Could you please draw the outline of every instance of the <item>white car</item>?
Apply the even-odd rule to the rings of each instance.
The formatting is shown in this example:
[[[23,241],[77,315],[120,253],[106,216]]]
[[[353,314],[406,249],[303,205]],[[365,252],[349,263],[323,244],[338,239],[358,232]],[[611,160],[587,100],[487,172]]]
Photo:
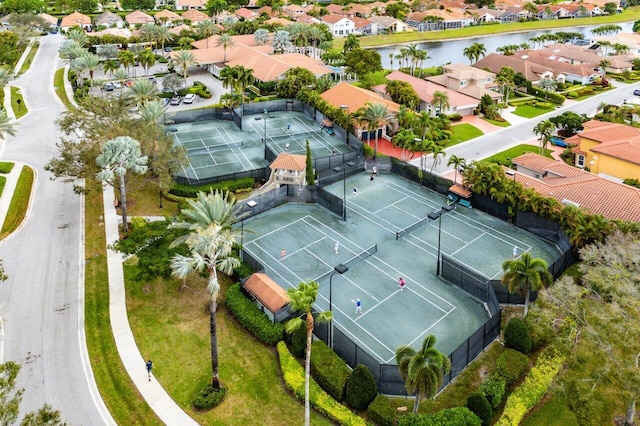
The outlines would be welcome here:
[[[195,94],[190,94],[192,93],[188,94],[184,97],[183,103],[187,104],[191,104],[197,99],[197,95]]]

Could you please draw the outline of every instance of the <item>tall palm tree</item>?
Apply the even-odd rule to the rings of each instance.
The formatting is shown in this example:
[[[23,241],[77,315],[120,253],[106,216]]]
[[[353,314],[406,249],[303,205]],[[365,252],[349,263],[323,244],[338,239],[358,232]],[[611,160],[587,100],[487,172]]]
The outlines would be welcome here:
[[[158,30],[160,27],[153,24],[144,24],[140,29],[139,36],[142,41],[149,42],[153,46],[157,46],[157,38]]]
[[[476,42],[469,46],[463,50],[463,55],[469,59],[471,63],[476,62],[481,58],[479,57],[484,57],[486,53],[486,49],[484,44]]]
[[[375,132],[374,159],[376,158],[377,154],[379,128],[389,123],[392,119],[392,115],[385,104],[377,103],[367,103],[358,114],[358,120],[361,124],[365,124],[369,133],[368,138],[368,144],[369,142],[371,132]]]
[[[539,154],[543,155],[552,133],[555,128],[555,124],[549,120],[545,120],[540,122],[535,126],[533,130],[535,134],[539,136]]]
[[[156,123],[160,123],[160,122],[167,110],[167,108],[159,99],[155,99],[147,102],[141,105],[139,111],[140,117],[143,121]]]
[[[273,48],[274,51],[279,51],[284,54],[284,50],[291,46],[291,37],[288,31],[284,30],[279,30],[274,33],[272,40]]]
[[[428,335],[424,340],[419,351],[416,351],[409,346],[404,345],[396,349],[395,354],[395,358],[401,375],[405,383],[405,387],[408,393],[415,393],[415,401],[413,409],[415,415],[418,411],[420,400],[423,395],[428,398],[433,398],[442,384],[444,375],[450,371],[451,367],[451,360],[435,348],[436,339],[435,335]]]
[[[7,135],[11,136],[15,136],[14,124],[10,122],[10,121],[7,115],[7,111],[4,109],[0,109],[0,139],[6,140]]]
[[[189,50],[178,50],[172,60],[175,65],[179,66],[182,71],[184,82],[184,87],[187,88],[188,70],[189,67],[197,63],[195,55]]]
[[[173,33],[170,32],[170,28],[165,26],[158,26],[155,31],[156,42],[161,44],[161,49],[164,51],[165,44],[173,41],[174,37]]]
[[[74,41],[83,47],[87,46],[89,43],[89,38],[87,34],[82,30],[77,28],[72,28],[74,29],[69,30],[66,36],[68,40]]]
[[[294,23],[290,24],[285,27],[289,33],[292,41],[296,46],[301,47],[306,43],[309,31],[309,25],[299,22]]]
[[[145,70],[145,72],[148,76],[150,67],[155,66],[156,60],[156,55],[149,49],[144,49],[138,56],[138,60]]]
[[[229,33],[223,33],[225,34],[220,34],[217,39],[216,42],[215,46],[218,47],[222,46],[223,48],[224,56],[223,63],[226,63],[226,57],[227,49],[235,46],[235,43],[232,37]]]
[[[196,26],[197,34],[201,37],[206,39],[206,48],[209,49],[209,38],[217,33],[218,29],[216,24],[211,20],[206,20],[201,22]]]
[[[606,78],[606,69],[611,66],[611,62],[608,60],[606,59],[604,59],[599,62],[599,66],[602,73],[602,78]]]
[[[102,62],[102,67],[104,74],[108,74],[113,77],[113,72],[117,70],[119,67],[119,65],[116,60],[106,60]]]
[[[118,60],[124,67],[127,71],[135,64],[135,53],[131,51],[127,50],[125,51],[120,51],[118,55]]]
[[[10,83],[15,77],[12,70],[8,68],[0,67],[0,89],[2,89]]]
[[[125,176],[127,171],[131,170],[136,173],[143,174],[148,170],[147,164],[148,156],[142,156],[139,142],[128,136],[121,136],[114,139],[106,141],[101,148],[101,152],[96,159],[96,164],[103,169],[96,174],[96,178],[102,182],[113,183],[116,176],[119,178],[120,198],[120,206],[122,210],[123,226],[123,232],[128,232],[126,192]]]
[[[504,96],[504,102],[508,104],[510,91],[512,90],[515,84],[514,82],[515,74],[513,68],[509,67],[502,67],[499,73],[496,75],[495,82],[499,85]]]
[[[432,155],[432,165],[430,171],[431,174],[433,174],[433,170],[436,165],[440,164],[442,158],[446,155],[444,147],[434,141],[429,141],[428,148]]]
[[[314,321],[312,309],[317,297],[319,286],[318,282],[312,281],[308,282],[301,282],[297,288],[291,288],[287,290],[290,301],[291,307],[294,312],[302,312],[305,317],[305,321],[300,317],[293,318],[285,324],[285,330],[290,333],[306,325],[307,335],[305,366],[305,426],[310,425],[310,410],[309,393],[310,375],[311,351],[312,337],[315,323],[331,321],[332,315],[331,311],[321,312]]]
[[[220,385],[218,370],[217,330],[216,317],[217,298],[220,288],[217,271],[229,274],[240,265],[239,260],[232,256],[232,248],[237,239],[238,232],[232,229],[231,225],[239,220],[238,212],[240,207],[236,205],[236,200],[229,197],[228,193],[210,191],[209,193],[200,192],[195,200],[188,200],[189,208],[181,210],[186,221],[171,226],[189,229],[190,233],[177,239],[172,244],[172,248],[185,242],[190,250],[190,256],[175,255],[171,260],[171,266],[174,276],[184,279],[193,272],[206,272],[210,275],[207,288],[209,295],[210,332],[212,373],[212,385],[214,389],[219,389]]]
[[[88,52],[76,59],[78,67],[84,70],[89,72],[90,81],[90,85],[93,86],[94,73],[96,69],[100,68],[101,61],[99,56]]]
[[[415,57],[417,61],[418,77],[418,79],[421,75],[422,71],[422,66],[424,61],[431,58],[429,58],[427,50],[424,50],[420,49],[415,52]]]
[[[121,68],[117,68],[113,74],[113,75],[118,82],[120,82],[120,93],[121,95],[123,90],[124,84],[124,80],[125,80],[130,77],[127,71],[128,70]]]
[[[444,108],[448,109],[450,107],[448,94],[446,92],[440,91],[435,91],[432,96],[432,104],[440,106],[439,107],[439,114],[444,114]]]
[[[466,160],[463,158],[456,155],[451,155],[447,163],[447,167],[453,165],[454,167],[455,172],[454,179],[454,184],[458,185],[457,184],[457,175],[459,170],[462,169],[466,167]]]
[[[223,85],[223,88],[227,89],[231,89],[232,93],[235,89],[236,84],[235,81],[236,77],[234,67],[224,67],[220,72],[220,79]]]
[[[530,253],[526,252],[516,259],[510,259],[503,262],[502,269],[505,272],[501,280],[502,284],[508,287],[508,291],[512,294],[519,291],[524,293],[525,299],[524,316],[527,316],[530,296],[530,291],[536,291],[551,284],[554,279],[547,269],[547,262],[540,258],[532,258]]]
[[[246,68],[240,65],[236,65],[238,66],[233,67],[234,71],[233,73],[236,79],[236,83],[237,91],[241,94],[243,103],[244,103],[244,94],[247,87],[253,84],[255,80],[254,73],[253,69]]]
[[[146,79],[139,79],[134,82],[132,86],[128,88],[125,97],[125,102],[129,105],[135,105],[139,107],[149,102],[158,98],[159,90],[153,81]]]

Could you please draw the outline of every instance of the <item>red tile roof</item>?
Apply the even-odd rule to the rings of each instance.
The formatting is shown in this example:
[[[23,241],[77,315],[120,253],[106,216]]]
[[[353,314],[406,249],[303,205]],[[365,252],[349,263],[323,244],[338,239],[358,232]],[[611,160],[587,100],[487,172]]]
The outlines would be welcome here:
[[[411,76],[400,71],[394,71],[385,77],[389,80],[404,81],[409,83],[416,92],[422,101],[431,104],[433,99],[433,94],[437,91],[447,93],[449,100],[449,105],[458,107],[458,108],[471,105],[478,106],[478,100],[441,85],[415,77]]]
[[[599,142],[597,146],[592,148],[591,151],[601,153],[636,164],[640,164],[640,129],[623,124],[602,122],[595,120],[591,120],[583,124],[584,129],[579,135],[580,139],[584,138]]]
[[[272,169],[280,169],[296,171],[302,171],[306,169],[306,155],[299,155],[283,153],[279,155],[271,164],[269,167]]]

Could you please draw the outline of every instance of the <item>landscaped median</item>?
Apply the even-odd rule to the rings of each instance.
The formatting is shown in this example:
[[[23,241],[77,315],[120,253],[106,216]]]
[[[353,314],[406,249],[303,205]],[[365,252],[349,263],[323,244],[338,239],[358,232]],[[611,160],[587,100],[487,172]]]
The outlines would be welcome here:
[[[339,403],[320,388],[320,386],[310,377],[310,403],[316,410],[343,425],[359,425],[366,426],[366,421]],[[303,368],[291,354],[288,349],[284,341],[280,341],[277,346],[281,370],[286,387],[294,393],[297,398],[304,400],[305,396],[305,372]]]
[[[552,344],[543,350],[538,357],[535,365],[530,371],[523,382],[508,398],[502,415],[496,425],[499,426],[512,426],[519,425],[522,420],[529,411],[537,404],[547,392],[550,385],[560,369],[566,357]]]

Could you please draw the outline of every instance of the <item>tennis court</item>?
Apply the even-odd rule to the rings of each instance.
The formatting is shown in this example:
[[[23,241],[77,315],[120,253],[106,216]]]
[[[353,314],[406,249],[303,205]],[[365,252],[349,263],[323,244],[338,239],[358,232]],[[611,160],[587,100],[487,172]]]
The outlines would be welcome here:
[[[284,288],[295,287],[300,281],[319,280],[320,292],[316,305],[317,310],[328,310],[331,297],[334,325],[382,363],[394,363],[394,352],[399,345],[410,344],[417,349],[425,336],[432,333],[438,337],[438,349],[445,353],[453,351],[484,323],[489,316],[483,304],[463,291],[436,276],[438,221],[427,221],[396,240],[396,233],[421,220],[445,203],[445,198],[394,175],[380,175],[372,183],[368,175],[360,174],[347,178],[347,221],[316,205],[287,204],[245,221],[244,227],[254,232],[245,234],[245,250],[265,266],[267,273]],[[559,250],[554,246],[534,236],[475,210],[460,207],[442,215],[441,251],[457,259],[489,277],[499,274],[502,261],[512,256],[513,246],[550,261],[557,257]],[[330,275],[337,264],[346,264],[349,269],[343,274],[333,274],[330,296]],[[339,182],[326,188],[341,198],[344,184]],[[363,314],[355,314],[355,298],[362,300]],[[397,287],[400,276],[407,282],[403,291]],[[334,253],[336,241],[339,246],[338,254]],[[353,193],[353,187],[358,189],[356,197]],[[287,254],[281,258],[283,247]]]
[[[166,129],[173,135],[175,144],[181,145],[186,149],[189,162],[177,175],[190,181],[199,181],[214,177],[238,174],[264,168],[267,164],[264,140],[266,134],[267,144],[271,150],[277,154],[285,152],[296,154],[306,154],[306,141],[309,141],[313,157],[317,158],[350,152],[353,150],[341,140],[333,136],[303,113],[288,111],[280,111],[242,117],[242,131],[233,122],[220,120],[173,124]]]

